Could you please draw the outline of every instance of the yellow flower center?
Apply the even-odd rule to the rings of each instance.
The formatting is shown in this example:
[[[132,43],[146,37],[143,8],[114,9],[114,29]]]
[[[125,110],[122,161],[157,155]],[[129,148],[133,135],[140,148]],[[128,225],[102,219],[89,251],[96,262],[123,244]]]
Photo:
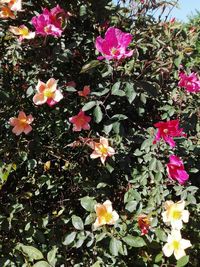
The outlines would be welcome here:
[[[106,213],[104,216],[104,218],[107,224],[108,223],[110,222],[112,218],[112,214],[110,213]]]
[[[174,240],[172,245],[173,245],[174,250],[175,250],[179,249],[180,243],[176,240]]]
[[[108,150],[105,146],[101,145],[99,151],[100,149],[101,154],[107,154],[108,152]]]
[[[25,36],[26,36],[30,33],[29,32],[28,28],[23,28],[19,29],[19,31],[20,35]]]
[[[182,214],[181,211],[175,210],[172,212],[172,217],[176,220],[182,219],[181,218]]]
[[[45,89],[44,94],[45,97],[49,98],[53,98],[54,93],[49,89]]]

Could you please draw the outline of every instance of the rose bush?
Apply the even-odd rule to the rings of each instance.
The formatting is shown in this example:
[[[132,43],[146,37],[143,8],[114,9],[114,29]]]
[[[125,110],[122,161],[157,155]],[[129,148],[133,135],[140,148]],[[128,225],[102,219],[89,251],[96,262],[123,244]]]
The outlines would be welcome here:
[[[94,267],[109,266],[198,266],[199,234],[199,206],[198,202],[200,137],[199,110],[200,97],[199,88],[199,25],[195,25],[195,31],[188,26],[161,16],[156,19],[153,14],[169,7],[173,1],[120,1],[117,5],[108,0],[96,1],[87,0],[53,1],[38,0],[32,1],[12,1],[6,0],[0,2],[0,26],[1,30],[0,61],[1,70],[0,83],[0,134],[0,225],[1,249],[0,266],[33,266],[37,267],[56,266]]]

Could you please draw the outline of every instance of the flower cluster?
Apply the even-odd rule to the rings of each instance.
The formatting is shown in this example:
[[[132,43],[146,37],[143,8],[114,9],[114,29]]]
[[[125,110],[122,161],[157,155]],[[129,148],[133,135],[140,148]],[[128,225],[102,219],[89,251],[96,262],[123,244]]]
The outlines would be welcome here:
[[[37,16],[33,17],[31,21],[34,27],[35,27],[36,33],[37,34],[44,36],[51,35],[55,37],[59,37],[61,36],[63,31],[62,24],[63,18],[65,15],[65,11],[58,5],[50,10],[49,10],[46,8],[44,8],[42,14],[41,14]]]
[[[170,145],[170,147],[174,148],[176,144],[173,138],[174,137],[181,137],[181,136],[185,137],[187,135],[183,132],[183,128],[179,128],[179,120],[170,120],[172,121],[163,122],[159,122],[153,125],[158,129],[154,140],[153,143],[156,144],[161,138]],[[183,162],[178,156],[174,155],[170,155],[169,160],[170,158],[170,161],[167,165],[167,170],[168,176],[173,180],[177,180],[182,186],[188,180],[189,176],[187,172],[185,171],[184,167]]]
[[[185,206],[185,201],[182,200],[176,203],[172,201],[166,201],[165,206],[165,210],[167,210],[162,213],[163,220],[164,222],[172,227],[171,234],[168,235],[167,242],[164,246],[163,248],[163,252],[166,257],[170,257],[174,252],[174,255],[177,260],[186,255],[184,250],[192,246],[189,240],[183,239],[181,235],[180,230],[182,229],[183,225],[182,221],[186,223],[188,222],[189,218],[189,212],[186,210],[184,210]]]
[[[179,74],[179,80],[180,78],[178,85],[180,87],[186,88],[185,89],[186,91],[190,93],[199,93],[200,91],[200,80],[197,75],[197,74],[193,72],[188,75],[184,72],[182,70]]]

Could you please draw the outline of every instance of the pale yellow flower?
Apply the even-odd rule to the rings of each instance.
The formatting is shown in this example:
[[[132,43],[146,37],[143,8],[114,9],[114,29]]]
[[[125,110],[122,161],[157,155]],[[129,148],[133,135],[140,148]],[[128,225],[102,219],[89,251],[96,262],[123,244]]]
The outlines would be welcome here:
[[[95,205],[95,209],[97,216],[97,218],[94,224],[93,225],[94,230],[95,230],[99,227],[106,224],[110,225],[114,225],[115,223],[119,218],[119,217],[118,213],[114,210],[113,210],[111,201],[107,200],[102,204],[99,204],[99,203]]]
[[[186,255],[185,250],[186,249],[192,246],[191,242],[189,240],[183,239],[182,240],[181,234],[179,230],[175,230],[173,229],[171,233],[168,237],[167,242],[164,246],[162,250],[164,254],[166,257],[170,257],[173,253],[175,257],[177,261],[178,260],[182,257]]]
[[[168,224],[172,226],[173,229],[180,229],[184,226],[183,225],[182,221],[186,223],[188,222],[189,218],[189,212],[186,210],[184,210],[185,205],[185,201],[182,200],[176,203],[175,203],[172,201],[166,201],[165,203],[165,207],[166,211],[162,213],[163,221]]]
[[[19,40],[22,41],[24,39],[33,39],[35,36],[35,32],[31,32],[25,25],[22,25],[18,27],[12,26],[9,27],[9,31],[13,33],[14,34],[19,36]]]

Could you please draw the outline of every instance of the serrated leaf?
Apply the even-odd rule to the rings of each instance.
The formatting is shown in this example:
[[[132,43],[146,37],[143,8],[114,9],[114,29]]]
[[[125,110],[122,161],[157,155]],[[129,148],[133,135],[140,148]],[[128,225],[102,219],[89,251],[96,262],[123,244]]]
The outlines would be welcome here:
[[[80,199],[81,205],[84,209],[90,212],[93,212],[94,210],[95,204],[97,203],[96,200],[95,201],[93,197],[86,196]]]
[[[75,232],[73,232],[69,234],[65,237],[63,243],[62,241],[63,245],[67,245],[71,244],[74,240],[76,236],[77,233]]]
[[[85,111],[89,110],[95,106],[96,105],[96,101],[91,101],[87,103],[82,107],[83,112],[84,111]]]
[[[126,96],[130,104],[132,103],[135,98],[136,98],[137,94],[134,89],[133,84],[129,83],[126,83],[125,90],[124,88]]]
[[[83,66],[80,72],[80,73],[84,73],[87,72],[92,69],[101,64],[103,64],[99,61],[97,60],[93,60]]]
[[[121,248],[122,246],[122,242],[119,240],[113,237],[114,238],[111,238],[109,246],[109,249],[112,255],[117,256],[118,256],[120,249],[123,249]]]
[[[142,247],[146,245],[145,240],[144,242],[143,238],[139,237],[135,237],[130,235],[128,235],[122,239],[125,243],[132,247]]]
[[[94,110],[93,112],[95,121],[96,123],[100,123],[101,122],[103,118],[103,114],[100,106],[98,105],[97,105]]]
[[[47,255],[47,259],[49,263],[53,266],[55,266],[56,260],[56,254],[58,249],[55,245],[48,253]]]
[[[187,265],[189,261],[189,256],[185,255],[187,256],[184,256],[177,261],[177,263],[176,267],[182,267]]]
[[[155,230],[156,235],[160,241],[166,242],[165,241],[167,240],[167,235],[166,234],[162,229],[158,228]]]
[[[40,261],[36,263],[31,267],[53,267],[46,262],[46,261]]]
[[[32,260],[39,260],[44,258],[43,254],[36,248],[32,246],[27,246],[22,244],[18,244],[16,248],[26,255],[27,256]]]
[[[84,229],[84,225],[82,220],[79,216],[73,215],[72,218],[72,223],[75,228],[75,229],[79,230],[83,230]]]

